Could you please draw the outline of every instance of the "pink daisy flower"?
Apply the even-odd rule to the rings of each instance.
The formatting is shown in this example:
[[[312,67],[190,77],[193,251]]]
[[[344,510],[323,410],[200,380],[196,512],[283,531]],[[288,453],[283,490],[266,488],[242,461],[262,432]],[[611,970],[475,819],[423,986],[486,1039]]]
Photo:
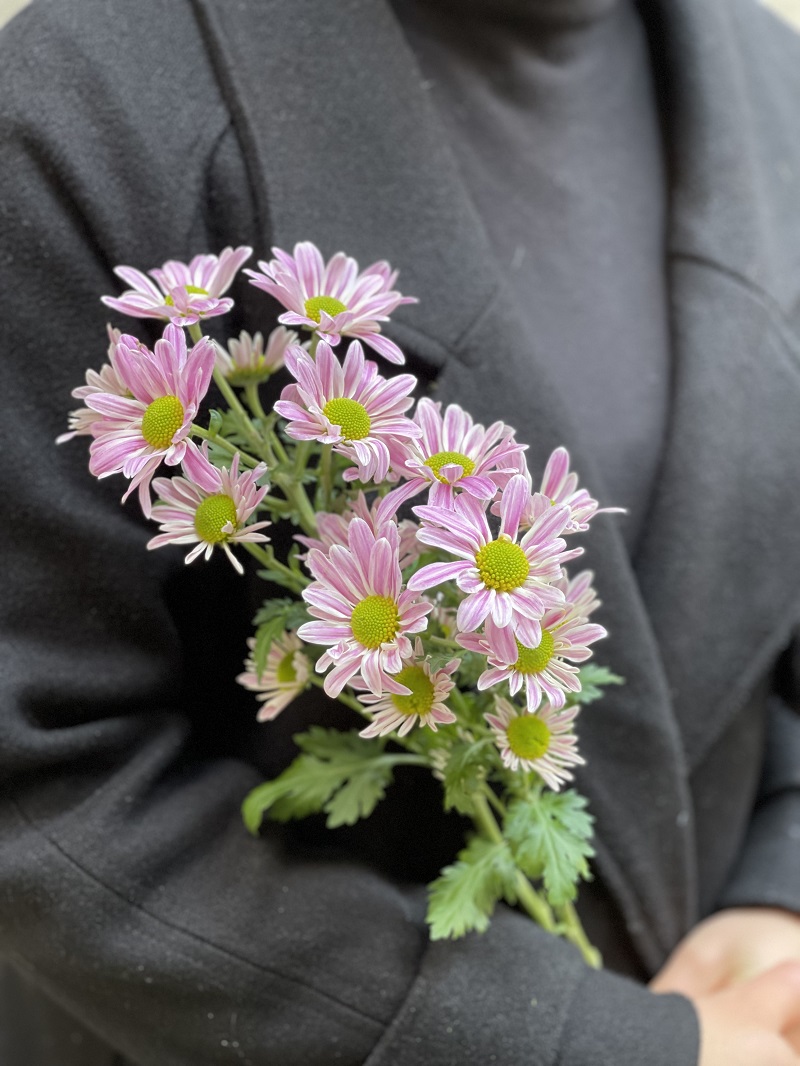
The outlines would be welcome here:
[[[521,516],[528,497],[528,485],[524,475],[514,475],[509,481],[500,501],[501,523],[498,537],[492,535],[483,504],[464,492],[457,496],[451,509],[427,505],[414,508],[414,513],[424,521],[417,538],[422,542],[460,557],[459,561],[430,564],[421,568],[409,581],[409,590],[422,591],[452,578],[466,595],[458,607],[457,624],[462,632],[474,632],[489,616],[498,628],[508,628],[525,643],[533,646],[540,638],[540,620],[547,610],[563,603],[564,593],[553,584],[561,575],[563,563],[581,553],[581,548],[568,553],[559,536],[570,515],[567,507],[552,508],[517,542]]]
[[[394,679],[409,690],[408,696],[389,692],[380,697],[372,694],[359,696],[360,702],[369,707],[373,715],[373,721],[359,734],[365,738],[384,736],[397,730],[399,736],[405,736],[418,722],[436,732],[440,724],[450,724],[456,721],[456,715],[446,707],[445,702],[455,684],[451,676],[458,668],[460,662],[456,659],[452,660],[439,670],[432,671],[429,661],[425,658],[421,641],[417,637],[415,641],[414,654],[410,659],[404,660],[402,668]],[[361,687],[356,680],[355,688]]]
[[[247,269],[253,285],[271,295],[288,310],[279,317],[280,322],[317,332],[320,338],[333,346],[338,345],[342,336],[357,338],[394,364],[402,364],[405,360],[400,348],[381,333],[381,325],[398,306],[418,302],[415,298],[403,296],[393,289],[397,276],[386,261],[376,262],[360,273],[357,261],[339,252],[326,264],[318,248],[311,241],[295,244],[293,256],[276,247],[272,249],[275,259],[258,263],[261,273]]]
[[[399,545],[395,526],[386,527],[384,536],[376,537],[366,522],[355,517],[348,527],[348,548],[334,543],[328,554],[312,548],[306,563],[316,581],[302,592],[315,620],[299,627],[298,635],[307,642],[329,646],[315,666],[319,674],[333,666],[324,683],[325,692],[335,698],[357,673],[372,693],[380,697],[384,690],[401,695],[411,695],[411,689],[392,678],[403,669],[403,661],[412,657],[413,651],[409,636],[426,630],[431,604],[403,589],[398,555]]]
[[[356,341],[350,344],[342,367],[327,342],[320,342],[314,359],[300,347],[290,347],[286,353],[286,365],[298,383],[285,387],[274,409],[288,421],[286,432],[296,440],[313,440],[334,445],[335,449],[354,461],[358,465],[343,472],[344,480],[386,481],[390,465],[389,442],[419,436],[420,428],[402,414],[414,403],[410,395],[417,380],[407,373],[388,380],[379,376],[375,362],[365,361],[361,344]]]
[[[99,372],[90,369],[86,370],[86,385],[73,389],[71,395],[77,399],[84,399],[88,396],[97,393],[109,393],[113,395],[126,396],[128,392],[115,367],[115,353],[116,345],[122,335],[120,331],[107,324],[107,331],[109,339],[108,354],[109,363],[103,365]],[[79,435],[93,435],[93,427],[104,417],[86,406],[70,412],[68,417],[69,431],[56,439],[56,445],[70,440]]]
[[[126,266],[114,267],[114,273],[132,287],[118,297],[102,296],[103,303],[125,314],[140,318],[156,318],[174,322],[182,326],[192,325],[203,319],[225,314],[233,307],[233,299],[221,297],[231,285],[237,272],[252,253],[252,248],[242,246],[235,249],[227,247],[218,255],[198,255],[188,264],[172,260],[148,272],[157,284],[137,269]]]
[[[286,348],[298,344],[299,338],[296,332],[280,326],[270,332],[265,349],[263,333],[258,332],[251,336],[248,332],[242,331],[238,339],[229,339],[227,343],[228,352],[217,346],[217,366],[231,384],[238,387],[260,383],[283,367]]]
[[[419,526],[411,520],[396,521],[395,514],[400,502],[397,497],[398,490],[377,498],[369,505],[363,492],[359,492],[355,500],[351,501],[342,515],[318,511],[317,520],[318,539],[298,534],[295,539],[309,549],[315,548],[326,554],[334,544],[347,546],[349,525],[353,518],[358,517],[365,521],[376,538],[383,536],[387,525],[396,525],[399,542],[399,564],[402,571],[420,555],[421,548],[416,536]]]
[[[208,460],[206,444],[201,451],[191,444],[184,457],[183,469],[187,477],[155,478],[152,485],[160,499],[152,508],[152,518],[159,523],[162,531],[148,542],[148,550],[171,544],[196,544],[184,559],[188,565],[203,552],[207,562],[216,547],[220,547],[240,574],[244,572],[241,564],[231,552],[231,544],[267,541],[268,537],[256,531],[271,524],[267,520],[246,526],[247,521],[260,504],[268,487],[257,488],[257,482],[267,472],[265,463],[239,474],[239,455],[235,453],[229,470],[217,468]]]
[[[578,474],[569,471],[570,458],[566,448],[559,447],[551,454],[544,472],[539,493],[532,493],[526,506],[522,521],[523,526],[530,526],[551,506],[567,506],[570,510],[570,518],[564,529],[565,534],[588,531],[590,520],[598,513],[625,513],[625,508],[600,508],[598,501],[591,497],[587,490],[578,487]]]
[[[303,644],[295,633],[287,632],[282,636],[274,639],[270,647],[264,671],[261,675],[257,675],[254,657],[255,638],[248,638],[247,642],[251,652],[245,663],[245,672],[237,676],[236,681],[247,689],[258,693],[257,699],[264,702],[257,715],[257,721],[272,720],[306,689],[311,670],[311,662],[302,650]]]
[[[88,407],[103,417],[91,428],[95,438],[90,447],[90,471],[100,479],[119,472],[132,481],[122,501],[138,486],[141,506],[146,517],[150,517],[151,505],[149,490],[150,481],[162,460],[173,466],[183,461],[193,419],[208,388],[214,365],[214,349],[211,341],[205,337],[188,352],[183,331],[169,324],[152,352],[132,336],[123,335],[115,346],[115,370],[127,395],[97,391],[84,398]]]
[[[472,417],[458,405],[450,405],[441,413],[441,403],[423,397],[417,405],[414,420],[422,431],[421,439],[412,446],[412,453],[401,458],[400,462],[393,456],[397,471],[416,486],[416,492],[431,485],[428,503],[436,506],[451,507],[456,489],[461,489],[480,500],[491,500],[515,473],[525,473],[524,448],[515,442],[513,430],[500,421],[493,423],[488,430],[479,424],[474,424]]]
[[[540,640],[526,647],[509,628],[500,629],[488,618],[484,635],[461,634],[456,638],[460,644],[469,650],[488,655],[489,667],[478,680],[477,687],[481,691],[508,680],[511,695],[516,695],[524,685],[528,710],[534,712],[545,696],[556,710],[564,707],[567,692],[579,692],[581,688],[578,668],[571,664],[588,660],[592,654],[589,645],[606,636],[607,632],[602,626],[590,623],[584,617],[576,616],[574,604],[568,602],[546,612],[542,620]]]
[[[577,707],[558,712],[546,704],[535,714],[525,713],[501,697],[496,697],[494,714],[487,713],[485,717],[491,728],[504,765],[512,770],[534,771],[539,774],[550,788],[558,792],[562,785],[573,778],[570,768],[586,762],[576,751],[577,739],[574,734],[574,720],[578,712]]]

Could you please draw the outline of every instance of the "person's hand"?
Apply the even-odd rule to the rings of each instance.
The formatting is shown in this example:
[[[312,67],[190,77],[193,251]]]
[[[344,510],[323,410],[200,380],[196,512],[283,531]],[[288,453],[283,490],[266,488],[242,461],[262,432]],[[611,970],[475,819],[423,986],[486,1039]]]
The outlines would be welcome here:
[[[782,962],[792,960],[800,962],[800,916],[775,908],[756,907],[752,908],[734,908],[720,912],[701,922],[677,946],[663,968],[650,983],[651,990],[657,992],[679,992],[693,999],[726,989],[767,971]]]
[[[700,1021],[701,1039],[699,1066],[800,1066],[800,962],[785,962],[750,980],[738,983],[712,994],[693,999]]]

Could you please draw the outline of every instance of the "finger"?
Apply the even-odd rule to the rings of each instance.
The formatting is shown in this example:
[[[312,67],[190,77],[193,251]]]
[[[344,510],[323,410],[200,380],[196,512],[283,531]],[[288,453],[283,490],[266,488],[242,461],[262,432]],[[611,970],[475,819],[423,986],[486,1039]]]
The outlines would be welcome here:
[[[713,994],[727,985],[731,975],[731,964],[726,954],[722,952],[700,952],[693,949],[691,945],[680,945],[672,954],[665,965],[651,981],[649,986],[651,991],[658,993],[678,992],[692,998]]]
[[[775,1032],[790,1034],[800,1027],[800,964],[789,960],[778,965],[748,982],[734,986],[722,994],[730,997],[744,1016],[752,1018]]]

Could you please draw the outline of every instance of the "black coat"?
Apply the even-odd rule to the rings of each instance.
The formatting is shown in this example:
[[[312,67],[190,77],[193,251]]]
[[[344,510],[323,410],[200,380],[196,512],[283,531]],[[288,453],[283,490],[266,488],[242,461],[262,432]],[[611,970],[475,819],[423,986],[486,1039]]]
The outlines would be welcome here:
[[[683,996],[653,997],[639,985],[701,916],[728,904],[771,904],[800,911],[800,722],[790,643],[800,621],[800,136],[800,42],[751,0],[649,0],[643,6],[657,71],[670,172],[669,268],[675,385],[668,444],[641,547],[630,561],[612,519],[598,518],[587,544],[610,634],[601,655],[628,683],[581,717],[581,747],[589,762],[578,782],[597,818],[596,881],[584,890],[580,910],[616,974],[587,972],[575,950],[502,907],[485,936],[428,944],[421,883],[454,854],[462,825],[433,814],[436,794],[411,770],[367,824],[332,836],[312,822],[252,839],[243,831],[238,806],[250,787],[286,763],[292,734],[310,720],[344,721],[340,711],[306,700],[269,727],[254,726],[252,700],[233,685],[259,582],[234,580],[225,564],[184,569],[179,551],[144,552],[149,530],[133,508],[120,508],[121,483],[90,479],[81,442],[53,448],[85,368],[103,362],[105,314],[97,296],[118,291],[112,265],[148,266],[241,242],[261,255],[304,238],[368,262],[384,256],[401,269],[403,290],[424,298],[389,327],[434,396],[516,425],[534,470],[563,442],[592,493],[604,497],[591,458],[578,450],[563,401],[548,384],[545,354],[509,303],[399,27],[382,0],[136,0],[37,0],[0,36],[0,396],[3,402],[4,610],[0,752],[0,950],[26,978],[6,977],[5,1066],[84,1066],[115,1061],[103,1041],[140,1066],[198,1066],[236,1061],[284,1066],[436,1066],[496,1062],[500,1066],[695,1066],[697,1015]],[[252,329],[273,324],[262,295],[242,283],[233,294]]]

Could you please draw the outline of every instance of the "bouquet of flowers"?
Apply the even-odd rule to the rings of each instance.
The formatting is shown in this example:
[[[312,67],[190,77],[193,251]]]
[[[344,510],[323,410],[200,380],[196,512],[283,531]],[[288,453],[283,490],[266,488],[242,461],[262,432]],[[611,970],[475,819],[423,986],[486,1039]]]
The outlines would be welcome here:
[[[579,711],[619,677],[587,662],[605,629],[589,619],[599,605],[590,571],[568,576],[564,567],[583,551],[567,544],[600,511],[597,501],[579,487],[565,448],[557,448],[535,481],[513,428],[499,421],[485,428],[460,407],[411,397],[419,383],[410,373],[383,377],[365,347],[392,364],[403,364],[404,354],[380,329],[397,306],[417,302],[395,290],[396,274],[385,261],[360,270],[356,261],[340,252],[327,262],[308,241],[247,271],[252,283],[286,308],[268,338],[243,332],[224,347],[203,334],[203,322],[230,311],[234,301],[224,295],[252,250],[245,247],[166,264],[147,275],[127,266],[115,270],[130,289],[103,302],[124,314],[167,322],[152,351],[134,336],[109,328],[108,362],[72,394],[83,401],[60,440],[90,436],[90,472],[100,478],[119,473],[129,480],[123,501],[136,489],[143,514],[161,527],[147,546],[188,545],[187,563],[220,549],[242,573],[238,550],[254,556],[261,576],[287,594],[264,599],[239,682],[258,695],[260,721],[272,720],[313,684],[363,717],[365,727],[346,733],[318,725],[294,738],[300,754],[280,776],[257,787],[243,802],[244,821],[255,834],[265,816],[284,821],[324,811],[330,829],[370,816],[400,766],[426,767],[441,783],[444,808],[473,819],[475,833],[430,887],[428,919],[433,939],[485,930],[498,900],[522,906],[542,927],[573,942],[593,967],[601,964],[573,908],[579,881],[590,877],[592,821],[583,796],[565,787],[579,763],[576,730]],[[268,412],[259,387],[285,367],[292,379]],[[280,522],[295,527],[292,548],[280,559],[266,530]],[[226,407],[200,414],[213,377]],[[155,476],[161,465],[182,470],[171,477]]]

